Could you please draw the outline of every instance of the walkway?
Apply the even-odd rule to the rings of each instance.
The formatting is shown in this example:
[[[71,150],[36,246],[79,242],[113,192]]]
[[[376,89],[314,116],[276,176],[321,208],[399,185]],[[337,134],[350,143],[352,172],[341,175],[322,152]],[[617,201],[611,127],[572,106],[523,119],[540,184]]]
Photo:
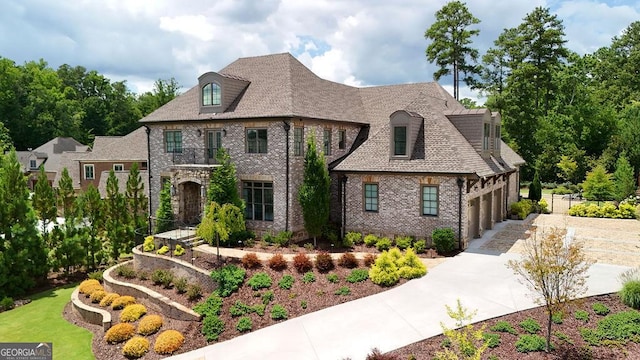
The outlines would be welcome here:
[[[530,291],[520,282],[506,266],[509,259],[517,259],[519,255],[485,250],[481,247],[505,226],[519,222],[509,221],[498,224],[495,229],[485,233],[483,238],[472,241],[467,251],[429,270],[428,275],[384,292],[312,313],[229,340],[173,357],[180,360],[195,359],[210,359],[243,360],[256,359],[337,360],[347,358],[361,360],[374,346],[385,352],[441,333],[440,322],[453,326],[446,314],[445,305],[453,305],[458,298],[466,308],[479,310],[474,321],[479,321],[537,306],[533,301]],[[614,292],[621,288],[617,278],[627,267],[594,263],[590,270],[588,282],[589,290],[586,296]]]

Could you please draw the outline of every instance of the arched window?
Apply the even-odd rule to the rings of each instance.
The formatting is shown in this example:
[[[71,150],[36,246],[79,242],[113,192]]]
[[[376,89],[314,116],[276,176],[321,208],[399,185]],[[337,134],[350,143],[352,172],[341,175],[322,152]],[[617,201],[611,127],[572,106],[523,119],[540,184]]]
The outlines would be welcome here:
[[[202,87],[202,106],[221,106],[221,89],[219,85],[215,83],[209,83]]]

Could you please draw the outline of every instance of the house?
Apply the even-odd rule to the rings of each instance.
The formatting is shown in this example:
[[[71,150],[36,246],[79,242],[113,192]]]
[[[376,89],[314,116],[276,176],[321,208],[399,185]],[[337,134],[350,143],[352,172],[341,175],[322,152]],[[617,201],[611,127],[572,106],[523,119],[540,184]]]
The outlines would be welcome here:
[[[126,189],[126,183],[132,163],[138,163],[142,179],[146,189],[148,189],[148,157],[146,127],[141,127],[126,135],[122,136],[96,136],[92,148],[87,152],[68,152],[64,154],[61,162],[67,169],[72,180],[75,191],[85,191],[90,184],[98,189],[102,197],[106,197],[106,184],[110,170],[114,171],[119,183],[119,190],[123,193]],[[57,187],[61,176],[57,176],[53,185]]]
[[[28,175],[28,187],[32,190],[34,189],[40,167],[43,166],[48,178],[49,182],[53,183],[55,178],[62,170],[61,162],[65,152],[78,152],[82,153],[88,151],[88,146],[82,144],[73,138],[67,137],[57,137],[34,149],[29,149],[26,151],[17,151],[17,155],[18,159],[21,164],[23,172]]]
[[[305,237],[301,208],[297,199],[303,176],[305,143],[312,135],[324,152],[332,179],[331,218],[344,231],[427,237],[434,228],[450,227],[460,234],[460,246],[505,218],[508,204],[518,200],[519,166],[525,162],[500,139],[500,115],[485,109],[467,110],[435,82],[358,88],[321,79],[291,55],[286,53],[238,59],[218,72],[208,72],[199,76],[197,85],[142,119],[142,123],[148,128],[151,180],[150,188],[152,213],[158,206],[158,194],[164,181],[171,182],[172,204],[177,219],[184,223],[195,223],[200,219],[205,203],[210,171],[215,167],[215,152],[221,147],[227,149],[237,169],[238,186],[246,205],[245,214],[248,228],[257,232],[288,230]]]

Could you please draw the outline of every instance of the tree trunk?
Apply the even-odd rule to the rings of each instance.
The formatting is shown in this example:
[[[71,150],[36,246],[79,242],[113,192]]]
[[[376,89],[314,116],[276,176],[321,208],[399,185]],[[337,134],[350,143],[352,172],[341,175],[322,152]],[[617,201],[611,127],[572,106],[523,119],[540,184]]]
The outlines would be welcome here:
[[[550,350],[551,333],[552,321],[552,317],[553,315],[551,310],[549,310],[548,313],[547,335],[546,340],[546,352],[548,353]]]

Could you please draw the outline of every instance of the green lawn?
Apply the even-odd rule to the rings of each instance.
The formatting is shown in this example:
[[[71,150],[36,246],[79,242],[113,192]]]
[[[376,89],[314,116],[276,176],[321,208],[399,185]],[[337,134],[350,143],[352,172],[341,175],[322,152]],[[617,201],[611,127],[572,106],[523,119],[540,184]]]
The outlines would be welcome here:
[[[0,342],[53,342],[53,359],[94,359],[91,348],[92,340],[92,332],[68,323],[62,316],[62,312],[65,305],[69,301],[75,285],[65,287],[40,293],[32,296],[32,302],[28,304],[6,312],[0,313]]]

